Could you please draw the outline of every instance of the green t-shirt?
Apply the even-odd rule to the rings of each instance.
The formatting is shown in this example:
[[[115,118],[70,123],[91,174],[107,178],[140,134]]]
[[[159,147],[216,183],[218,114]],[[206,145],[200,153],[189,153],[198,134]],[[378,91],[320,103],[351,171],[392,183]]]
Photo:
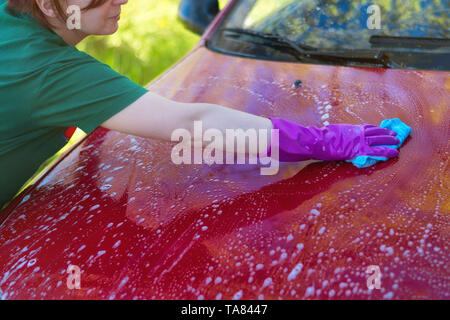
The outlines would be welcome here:
[[[78,50],[73,46],[67,45],[62,38],[52,31],[41,27],[31,16],[7,9],[5,0],[0,0],[0,208],[13,197],[44,161],[61,149],[68,142],[63,133],[69,127],[79,127],[87,134],[91,133],[95,128],[114,115],[131,104],[149,90],[141,86],[85,53]]]

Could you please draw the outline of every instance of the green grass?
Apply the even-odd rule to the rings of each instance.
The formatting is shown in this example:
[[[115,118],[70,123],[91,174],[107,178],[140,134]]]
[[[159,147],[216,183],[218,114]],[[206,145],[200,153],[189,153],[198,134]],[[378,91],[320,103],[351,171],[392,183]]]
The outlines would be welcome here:
[[[86,52],[100,61],[109,65],[118,72],[127,76],[140,85],[145,86],[153,79],[159,75],[181,58],[199,41],[200,37],[186,29],[177,18],[177,11],[180,0],[133,0],[124,5],[119,23],[119,29],[115,34],[108,36],[90,36],[77,45],[78,49]],[[68,148],[82,139],[86,135],[78,128],[66,146],[44,162],[28,181],[24,185],[16,195],[20,194],[23,190],[38,179],[47,169],[53,165]],[[219,0],[219,5],[222,9],[229,0]]]

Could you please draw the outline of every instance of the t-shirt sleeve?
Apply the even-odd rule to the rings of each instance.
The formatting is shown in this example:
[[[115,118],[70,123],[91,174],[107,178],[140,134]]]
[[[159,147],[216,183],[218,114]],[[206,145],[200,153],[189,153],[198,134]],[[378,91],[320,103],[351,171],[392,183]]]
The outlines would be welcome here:
[[[116,72],[112,68],[83,52],[77,51],[69,57],[62,58],[54,62],[43,71],[40,81],[40,87],[36,94],[37,97],[32,112],[33,123],[39,127],[64,127],[75,126],[81,128],[87,135],[105,121],[131,104],[149,91],[147,89],[134,82],[127,77]]]

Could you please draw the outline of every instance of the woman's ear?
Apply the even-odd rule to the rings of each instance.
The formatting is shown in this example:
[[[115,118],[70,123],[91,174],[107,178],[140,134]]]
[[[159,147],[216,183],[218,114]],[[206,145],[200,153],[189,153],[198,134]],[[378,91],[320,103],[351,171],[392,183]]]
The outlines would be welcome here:
[[[55,10],[51,1],[49,0],[35,0],[36,2],[36,3],[44,15],[55,18],[56,16]]]

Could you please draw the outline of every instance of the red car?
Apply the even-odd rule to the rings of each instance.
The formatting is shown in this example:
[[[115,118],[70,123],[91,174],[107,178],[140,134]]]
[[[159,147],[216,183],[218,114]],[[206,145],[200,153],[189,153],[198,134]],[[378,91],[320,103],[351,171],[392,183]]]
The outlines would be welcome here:
[[[399,118],[413,129],[401,149],[399,157],[361,169],[347,162],[286,163],[276,175],[261,175],[257,165],[174,164],[169,157],[174,144],[123,134],[100,127],[73,148],[42,177],[15,199],[0,215],[0,295],[2,299],[450,299],[449,243],[450,219],[448,186],[449,178],[450,68],[448,30],[440,20],[446,9],[431,1],[424,7],[403,5],[390,11],[381,6],[381,28],[377,30],[376,12],[365,2],[338,1],[334,4],[317,5],[315,1],[280,1],[270,5],[261,0],[230,1],[211,24],[198,45],[180,61],[148,86],[149,90],[178,101],[216,103],[260,115],[282,117],[304,125],[323,125],[329,123],[379,123],[385,118]],[[404,15],[415,18],[413,25]]]

